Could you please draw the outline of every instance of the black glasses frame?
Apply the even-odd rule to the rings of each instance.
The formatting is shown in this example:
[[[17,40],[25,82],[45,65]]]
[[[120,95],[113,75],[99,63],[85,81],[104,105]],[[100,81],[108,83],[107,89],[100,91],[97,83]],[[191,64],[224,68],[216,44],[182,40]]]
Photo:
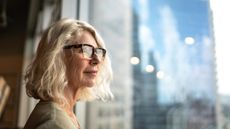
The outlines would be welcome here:
[[[92,58],[94,56],[92,55],[97,55],[98,57],[97,51],[100,50],[102,51],[102,56],[101,54],[102,58],[104,58],[106,54],[106,50],[103,48],[93,48],[95,47],[89,44],[73,44],[71,45],[67,45],[62,48],[66,49],[70,49],[75,48],[73,49],[81,48],[82,52],[84,51],[83,48],[85,46],[91,47],[92,48],[92,52],[89,58]]]

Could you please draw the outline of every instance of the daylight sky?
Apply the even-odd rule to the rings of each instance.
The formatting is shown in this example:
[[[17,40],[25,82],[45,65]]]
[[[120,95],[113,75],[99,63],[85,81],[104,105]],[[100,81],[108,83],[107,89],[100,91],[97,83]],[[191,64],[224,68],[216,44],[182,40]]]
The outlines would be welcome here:
[[[150,63],[148,62],[149,56],[149,51],[153,51],[153,57],[157,63],[157,70],[165,75],[158,82],[159,98],[162,103],[169,103],[173,101],[182,101],[186,95],[191,94],[196,98],[201,98],[205,96],[212,99],[215,92],[216,81],[215,83],[214,51],[211,32],[211,25],[209,14],[210,14],[209,5],[207,0],[190,0],[185,2],[184,0],[137,0],[135,7],[139,15],[139,31],[142,56],[142,65],[143,69]],[[184,97],[181,93],[184,93]]]

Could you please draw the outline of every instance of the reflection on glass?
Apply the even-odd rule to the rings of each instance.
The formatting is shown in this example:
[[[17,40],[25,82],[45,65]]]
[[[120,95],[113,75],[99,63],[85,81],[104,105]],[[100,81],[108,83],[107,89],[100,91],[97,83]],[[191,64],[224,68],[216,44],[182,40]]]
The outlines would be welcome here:
[[[148,71],[149,73],[154,71],[154,66],[150,65],[147,65],[145,69],[147,73]]]
[[[186,37],[185,40],[184,40],[186,44],[191,45],[195,43],[195,39],[192,37]]]
[[[140,63],[140,59],[137,57],[131,57],[130,62],[131,64],[136,65]]]
[[[133,94],[134,98],[133,115],[133,129],[216,129],[216,112],[215,114],[216,95],[215,66],[213,52],[214,48],[213,39],[211,31],[209,1],[207,0],[191,0],[187,1],[183,0],[133,0],[133,35],[135,35],[133,39],[133,54],[140,58],[141,61],[139,66],[133,66],[134,89]]]
[[[158,71],[156,76],[157,76],[158,79],[163,79],[164,77],[164,72],[162,71]]]

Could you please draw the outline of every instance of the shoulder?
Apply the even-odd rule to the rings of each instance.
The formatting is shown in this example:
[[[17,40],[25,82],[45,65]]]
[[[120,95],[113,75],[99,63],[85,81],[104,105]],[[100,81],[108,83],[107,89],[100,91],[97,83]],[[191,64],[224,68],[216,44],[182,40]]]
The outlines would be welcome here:
[[[37,127],[35,128],[38,129],[77,129],[75,128],[70,126],[69,124],[62,121],[50,120],[47,121],[41,124]]]
[[[52,102],[39,102],[34,109],[29,118],[24,128],[25,129],[62,129],[76,129],[72,122],[68,117],[63,110],[61,110],[58,105]]]

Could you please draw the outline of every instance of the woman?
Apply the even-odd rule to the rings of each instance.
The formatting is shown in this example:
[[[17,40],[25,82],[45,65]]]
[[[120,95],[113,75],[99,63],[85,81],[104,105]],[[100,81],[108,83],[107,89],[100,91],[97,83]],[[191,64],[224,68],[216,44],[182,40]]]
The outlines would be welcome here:
[[[35,57],[32,63],[29,67],[25,76],[26,85],[26,89],[28,96],[33,97],[40,100],[34,109],[25,125],[24,129],[80,129],[80,126],[74,112],[74,106],[77,101],[87,101],[97,99],[106,100],[113,97],[109,86],[112,77],[112,72],[109,58],[108,58],[103,40],[97,32],[92,26],[85,22],[72,19],[62,19],[51,26],[45,31],[39,43]]]

